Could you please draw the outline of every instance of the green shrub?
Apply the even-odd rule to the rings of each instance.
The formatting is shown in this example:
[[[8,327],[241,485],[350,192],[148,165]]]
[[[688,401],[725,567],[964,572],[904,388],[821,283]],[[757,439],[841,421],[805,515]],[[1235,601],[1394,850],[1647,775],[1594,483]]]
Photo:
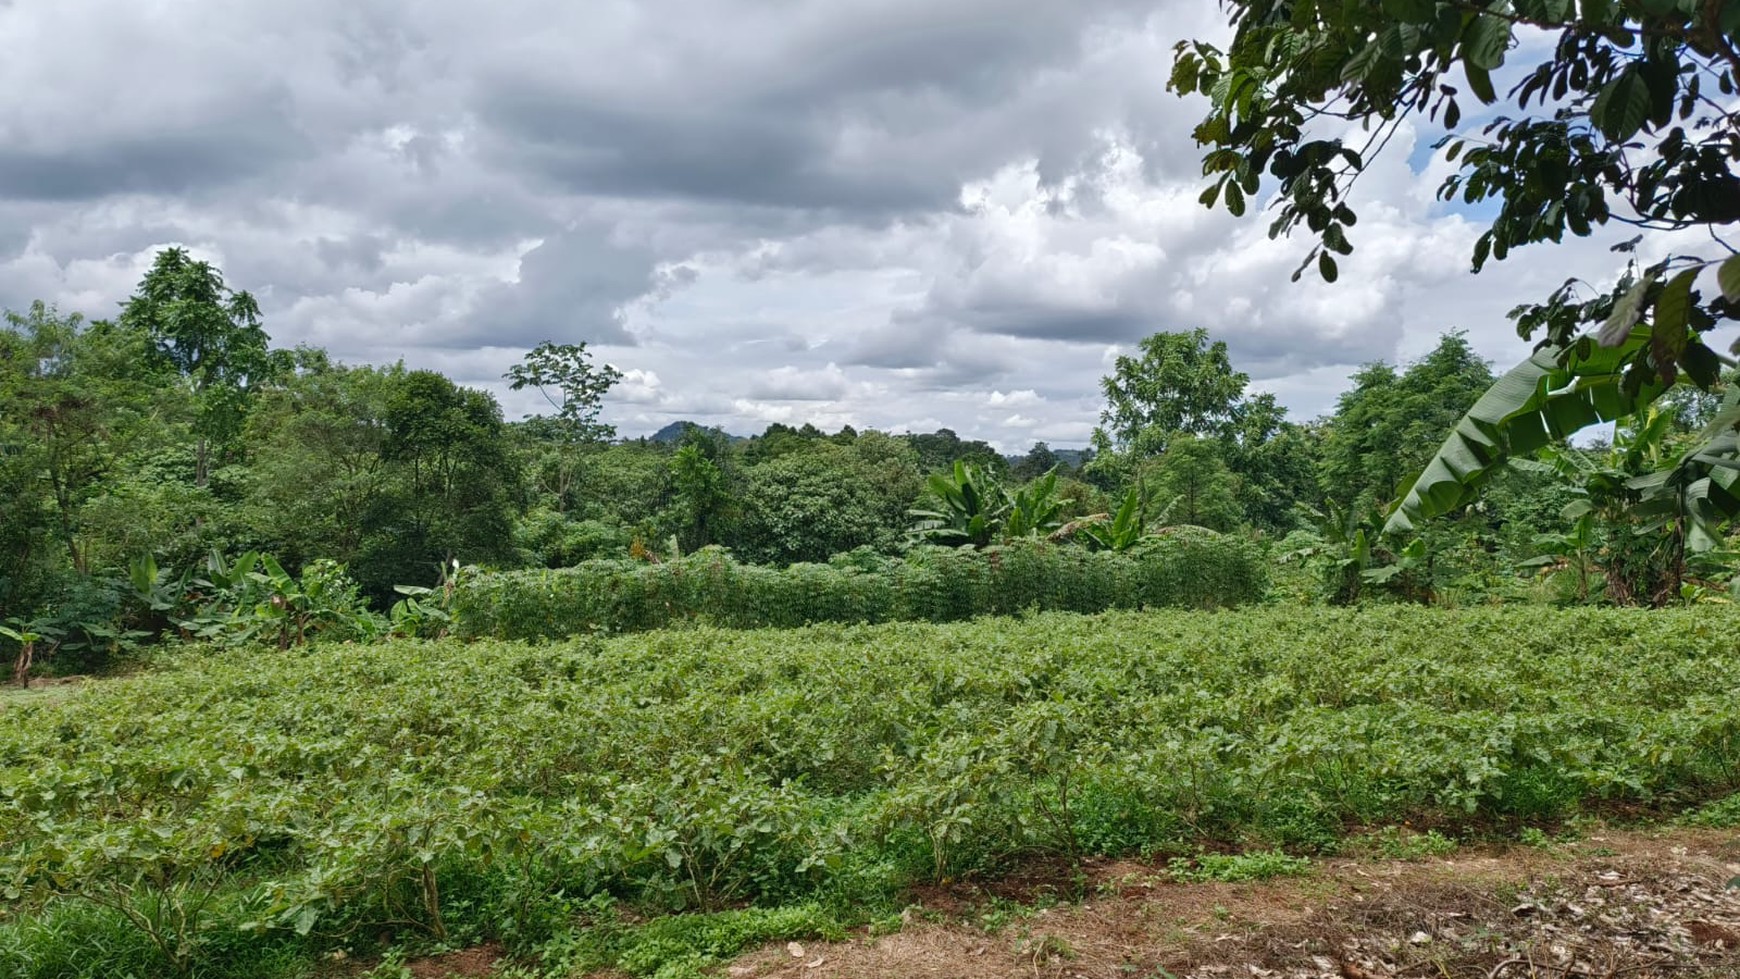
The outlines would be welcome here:
[[[1037,610],[1091,613],[1114,609],[1227,607],[1258,601],[1266,591],[1265,563],[1251,542],[1212,534],[1176,534],[1155,539],[1132,552],[1118,553],[1026,542],[979,550],[920,547],[901,559],[876,559],[855,553],[826,564],[797,564],[784,568],[740,564],[716,548],[662,563],[621,560],[587,561],[570,568],[471,574],[463,578],[454,598],[460,634],[470,637],[547,638],[594,632],[635,632],[696,623],[736,628],[792,627],[821,622],[952,621]]]

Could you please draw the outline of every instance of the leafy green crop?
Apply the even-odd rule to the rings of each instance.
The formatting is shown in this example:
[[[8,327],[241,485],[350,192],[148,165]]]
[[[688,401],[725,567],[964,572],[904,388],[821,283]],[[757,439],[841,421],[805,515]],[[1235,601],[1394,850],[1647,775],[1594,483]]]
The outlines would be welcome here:
[[[1176,865],[1211,877],[1298,870],[1297,856],[1333,848],[1350,829],[1415,823],[1459,830],[1552,824],[1611,801],[1677,811],[1740,790],[1740,655],[1731,608],[1658,611],[1380,608],[1034,615],[952,624],[818,625],[791,631],[682,630],[550,643],[427,641],[191,652],[163,672],[90,685],[60,702],[0,709],[0,975],[48,976],[67,961],[93,975],[260,975],[265,957],[310,957],[386,934],[453,944],[497,938],[518,954],[603,962],[641,974],[684,974],[758,936],[794,935],[890,908],[912,883],[995,871],[1030,855],[1186,857],[1242,845],[1259,856]],[[672,923],[628,936],[622,922],[660,922]]]
[[[798,564],[783,568],[740,564],[717,549],[658,563],[598,560],[563,569],[473,574],[461,580],[453,598],[458,633],[469,637],[524,638],[557,637],[595,632],[635,632],[688,623],[744,628],[800,626],[819,622],[953,621],[983,615],[1011,615],[1031,610],[1089,612],[1150,607],[1216,608],[1258,601],[1267,589],[1266,563],[1257,545],[1240,538],[1200,532],[1151,538],[1133,553],[1113,554],[1029,541],[982,549],[919,547],[900,560],[849,552],[829,564]]]

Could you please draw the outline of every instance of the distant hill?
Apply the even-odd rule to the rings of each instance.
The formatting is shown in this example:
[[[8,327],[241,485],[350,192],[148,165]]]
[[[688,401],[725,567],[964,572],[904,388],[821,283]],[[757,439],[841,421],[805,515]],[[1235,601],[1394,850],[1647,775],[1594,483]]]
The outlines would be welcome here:
[[[722,434],[731,442],[745,441],[747,437],[730,434],[716,427],[710,428],[688,420],[680,420],[669,423],[647,438],[651,441],[666,444],[674,444],[680,441],[686,432],[691,428],[697,428]]]
[[[1057,461],[1070,469],[1079,470],[1092,455],[1091,449],[1085,448],[1054,448],[1051,450]],[[1009,466],[1013,467],[1021,463],[1025,458],[1025,453],[1011,455],[1007,455],[1003,457]]]

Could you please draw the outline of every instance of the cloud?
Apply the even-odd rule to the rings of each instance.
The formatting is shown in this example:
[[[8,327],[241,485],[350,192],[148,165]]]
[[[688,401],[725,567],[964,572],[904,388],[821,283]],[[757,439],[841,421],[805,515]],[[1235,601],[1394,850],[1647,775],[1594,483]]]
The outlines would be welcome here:
[[[765,372],[751,380],[748,390],[749,398],[767,401],[793,401],[828,402],[842,400],[853,387],[843,371],[831,362],[820,370],[806,370],[788,366]]]
[[[1235,363],[1305,417],[1326,410],[1357,363],[1421,354],[1444,328],[1466,327],[1479,350],[1505,361],[1525,354],[1502,313],[1518,299],[1546,294],[1571,267],[1603,272],[1612,235],[1566,245],[1547,263],[1529,249],[1473,280],[1466,272],[1473,220],[1434,200],[1441,164],[1414,171],[1418,140],[1406,130],[1358,187],[1356,247],[1337,284],[1288,280],[1307,244],[1267,239],[1262,217],[1240,220],[1199,207],[1200,156],[1189,132],[1203,106],[1165,92],[1172,45],[1183,37],[1225,38],[1218,8],[1182,0],[1031,0],[1014,17],[1000,0],[655,0],[619,5],[501,0],[486,13],[458,0],[307,0],[291,18],[269,5],[66,0],[0,6],[0,86],[13,95],[0,103],[0,307],[19,308],[38,298],[95,316],[112,315],[162,245],[185,244],[259,297],[277,343],[323,343],[339,358],[435,367],[498,393],[510,418],[540,407],[504,386],[500,374],[536,342],[585,340],[626,375],[607,400],[606,417],[634,436],[681,417],[744,431],[775,420],[861,427],[949,428],[1017,451],[1038,437],[1060,446],[1083,444],[1099,411],[1098,380],[1115,356],[1151,331],[1203,327],[1230,344]]]
[[[1032,389],[1025,389],[1006,393],[1001,391],[993,390],[985,402],[992,407],[1035,407],[1044,403],[1044,399]]]

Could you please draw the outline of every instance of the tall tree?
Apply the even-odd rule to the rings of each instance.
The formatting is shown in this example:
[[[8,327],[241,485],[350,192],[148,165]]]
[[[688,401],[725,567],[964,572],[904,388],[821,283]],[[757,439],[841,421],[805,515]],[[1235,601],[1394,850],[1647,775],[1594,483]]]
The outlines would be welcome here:
[[[1,491],[8,495],[8,524],[40,511],[44,528],[61,547],[71,567],[81,574],[90,571],[90,541],[80,532],[84,508],[130,453],[167,434],[178,407],[163,390],[162,378],[151,369],[137,334],[116,330],[108,323],[88,324],[77,314],[63,315],[37,302],[26,315],[7,313],[0,334],[0,452],[12,474]]]
[[[389,403],[406,382],[407,370],[400,364],[387,367],[319,366],[288,378],[283,384],[263,393],[249,419],[245,436],[252,449],[251,478],[247,486],[251,522],[277,556],[292,568],[319,557],[352,563],[362,549],[366,519],[394,486],[394,467],[387,454]]]
[[[1395,499],[1415,473],[1423,467],[1457,421],[1493,382],[1493,375],[1486,362],[1478,357],[1461,332],[1451,332],[1428,354],[1402,371],[1382,362],[1366,365],[1353,376],[1354,386],[1339,397],[1336,411],[1323,427],[1320,474],[1323,495],[1342,507],[1364,512]]]
[[[1170,523],[1194,525],[1222,531],[1234,529],[1243,516],[1236,479],[1222,457],[1223,445],[1219,440],[1187,434],[1174,437],[1157,463],[1151,485],[1152,499],[1157,506],[1168,508],[1167,518]]]
[[[717,543],[735,503],[727,463],[728,441],[722,432],[690,425],[685,431],[668,464],[670,497],[662,513],[660,522],[677,537],[679,544],[686,552]]]
[[[198,405],[195,484],[203,488],[209,479],[212,447],[227,448],[241,431],[250,390],[276,368],[268,352],[268,336],[261,326],[259,306],[249,293],[230,290],[214,265],[194,259],[181,247],[160,250],[134,295],[122,306],[120,325],[146,333],[158,355],[177,370],[188,382]]]
[[[546,420],[552,433],[558,440],[571,444],[602,443],[615,437],[615,427],[599,420],[604,395],[622,378],[621,372],[609,364],[593,365],[585,343],[559,345],[546,340],[533,349],[504,375],[514,391],[534,386],[555,411],[554,416]]]
[[[888,551],[898,544],[904,529],[904,512],[920,489],[914,454],[909,447],[877,433],[865,433],[848,446],[829,440],[814,441],[807,451],[790,452],[745,469],[741,493],[742,519],[730,537],[734,551],[746,559],[767,563],[820,562],[833,555],[865,545]]]
[[[1233,370],[1224,341],[1210,341],[1208,331],[1199,328],[1191,332],[1161,332],[1141,340],[1138,356],[1120,355],[1111,374],[1100,382],[1107,402],[1092,439],[1097,456],[1119,451],[1144,456],[1161,454],[1174,436],[1185,434],[1220,438],[1229,435],[1237,425],[1249,376]]]
[[[986,442],[979,440],[963,440],[952,429],[942,428],[933,433],[919,433],[902,436],[917,452],[921,471],[925,473],[951,473],[955,462],[963,462],[1000,477],[1008,466],[1002,455]]]
[[[1249,376],[1232,368],[1225,342],[1211,341],[1206,330],[1159,333],[1142,340],[1139,357],[1119,356],[1112,374],[1101,380],[1107,403],[1093,436],[1094,458],[1084,469],[1107,489],[1129,484],[1151,459],[1163,459],[1173,442],[1186,437],[1215,442],[1215,460],[1238,479],[1230,493],[1237,499],[1242,520],[1268,530],[1285,531],[1292,523],[1292,504],[1310,481],[1314,441],[1285,418],[1285,411],[1270,393],[1247,394]],[[1201,461],[1199,449],[1192,449],[1192,468]]]
[[[497,403],[487,392],[461,387],[439,373],[420,369],[395,378],[386,400],[381,456],[392,468],[390,489],[374,497],[363,519],[356,576],[375,596],[386,596],[394,583],[432,579],[437,567],[454,558],[467,563],[493,563],[511,558],[512,503],[518,476],[506,447],[506,432]]]
[[[1045,441],[1039,441],[1034,443],[1027,453],[1010,469],[1010,477],[1016,481],[1023,482],[1039,478],[1060,466],[1060,459]]]

